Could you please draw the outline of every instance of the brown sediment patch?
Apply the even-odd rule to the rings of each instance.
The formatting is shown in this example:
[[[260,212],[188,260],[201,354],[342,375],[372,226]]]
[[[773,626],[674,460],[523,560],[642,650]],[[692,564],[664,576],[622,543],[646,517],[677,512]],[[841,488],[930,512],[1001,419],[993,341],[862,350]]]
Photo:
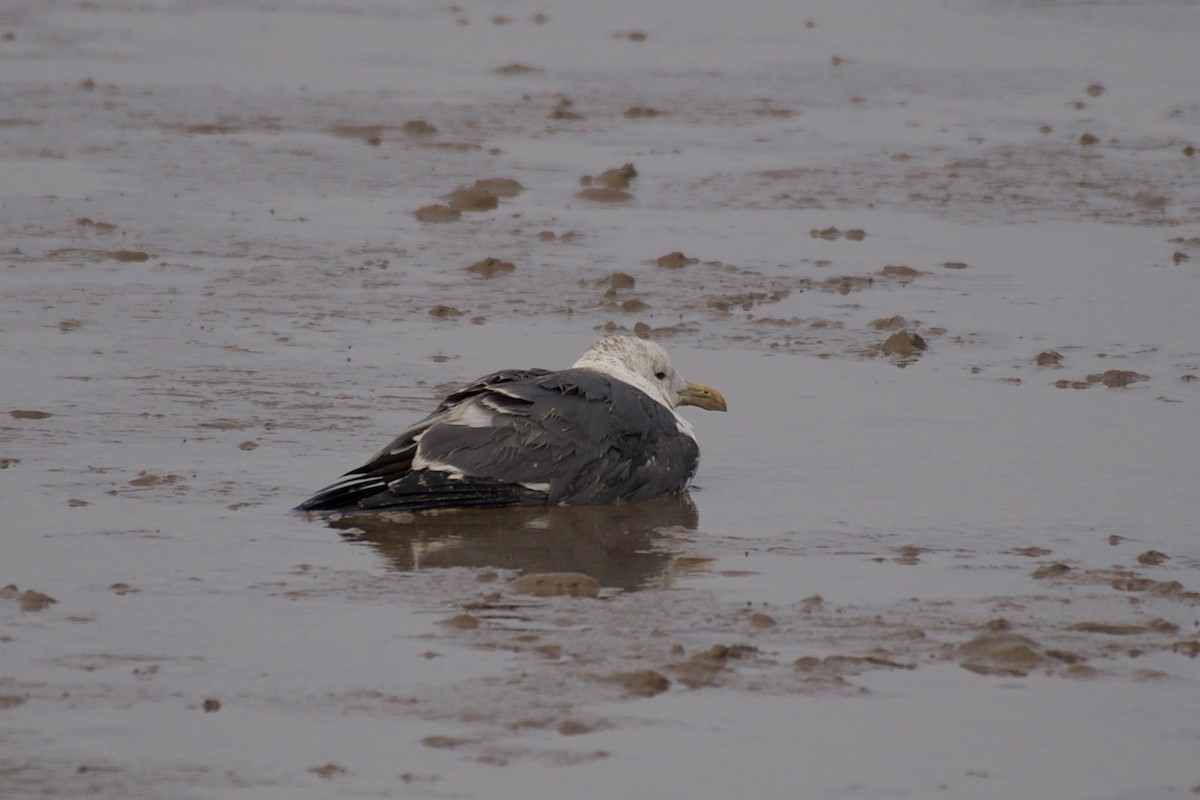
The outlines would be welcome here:
[[[906,545],[897,549],[898,556],[892,560],[893,562],[905,565],[915,565],[920,563],[919,555],[927,549],[912,545]]]
[[[1036,580],[1058,577],[1066,574],[1071,570],[1070,566],[1060,562],[1039,566],[1031,573],[1031,577]]]
[[[450,736],[442,735],[431,735],[423,738],[422,743],[424,746],[435,749],[455,749],[467,745],[476,743],[476,740],[465,737]]]
[[[637,313],[647,310],[652,307],[648,303],[636,298],[631,298],[622,302],[620,308],[627,313]]]
[[[492,72],[505,76],[516,76],[544,72],[544,69],[537,67],[521,63],[511,63],[495,68]]]
[[[1035,546],[1029,546],[1031,547],[1017,548],[1012,551],[1015,554],[1027,557],[1039,557],[1050,554],[1053,552],[1046,548]]]
[[[647,669],[637,671],[612,674],[608,679],[621,685],[630,694],[643,697],[649,697],[659,694],[668,690],[671,684],[670,680],[657,671]]]
[[[36,612],[44,610],[57,602],[53,597],[34,590],[21,591],[15,584],[9,584],[0,589],[0,600],[12,600],[16,602],[22,611],[31,612]]]
[[[441,621],[441,624],[449,628],[460,630],[476,630],[479,626],[479,622],[477,618],[469,614],[463,613],[454,616]]]
[[[97,232],[103,234],[110,234],[116,232],[118,229],[116,225],[109,223],[95,221],[87,217],[81,217],[75,220],[77,225],[91,228]]]
[[[927,349],[927,343],[919,334],[904,330],[893,333],[880,346],[881,353],[902,358],[910,358],[918,355]]]
[[[225,135],[237,132],[244,129],[240,126],[229,123],[199,123],[183,126],[182,129],[185,133],[200,135]]]
[[[21,419],[36,420],[45,419],[54,415],[52,413],[38,410],[26,409],[15,409],[9,412],[10,416],[14,419]]]
[[[693,264],[699,263],[699,259],[686,256],[682,251],[673,251],[656,259],[656,265],[661,268],[668,269],[680,269]]]
[[[434,126],[422,119],[407,120],[401,127],[402,132],[409,135],[426,137],[438,134],[438,129]]]
[[[957,262],[954,261],[950,262],[943,262],[942,266],[946,269],[956,270],[960,270],[968,268],[968,264],[964,262]]]
[[[1060,367],[1063,358],[1062,354],[1056,351],[1051,350],[1039,353],[1035,358],[1036,365],[1040,367]]]
[[[611,189],[625,190],[629,188],[633,179],[637,177],[638,173],[633,163],[627,163],[621,167],[608,169],[596,176],[585,175],[580,178],[580,185],[585,187],[597,185]]]
[[[365,141],[380,140],[386,127],[381,124],[354,125],[350,124],[338,124],[325,129],[329,134],[340,137],[358,139]]]
[[[319,766],[311,767],[308,771],[320,777],[328,780],[341,775],[347,774],[348,770],[344,767],[334,762],[329,762]]]
[[[604,281],[609,285],[605,296],[615,296],[618,291],[635,288],[636,279],[627,273],[615,271]]]
[[[903,265],[887,265],[879,272],[882,276],[899,280],[905,283],[909,282],[916,278],[928,273],[926,273],[911,267]]]
[[[1102,373],[1090,374],[1086,377],[1089,383],[1101,383],[1110,388],[1124,388],[1136,382],[1149,380],[1149,376],[1127,370],[1110,369]]]
[[[1043,648],[1031,638],[1002,630],[997,632],[988,631],[959,646],[957,655],[960,666],[977,674],[1022,677],[1046,663],[1047,657]]]
[[[164,475],[142,470],[139,475],[128,482],[130,486],[141,487],[151,487],[165,485],[172,485],[181,480],[181,476],[174,474],[166,474]]]
[[[1168,555],[1159,551],[1154,550],[1150,550],[1140,554],[1137,558],[1138,563],[1145,565],[1159,565],[1170,559]]]
[[[524,188],[516,179],[505,177],[477,179],[473,184],[473,188],[481,190],[500,198],[509,198],[516,197]]]
[[[510,588],[513,592],[541,597],[559,596],[584,597],[593,598],[599,595],[599,583],[595,578],[581,573],[535,573],[522,576],[511,583]]]
[[[639,106],[634,106],[627,108],[623,114],[626,118],[636,119],[639,118],[652,118],[657,117],[665,113],[655,108]]]
[[[482,212],[497,208],[499,203],[497,196],[488,191],[477,186],[460,187],[444,197],[451,209],[464,212]]]
[[[1178,626],[1162,620],[1157,620],[1147,624],[1110,623],[1096,622],[1082,622],[1070,626],[1069,630],[1087,633],[1095,633],[1113,636],[1129,636],[1147,633],[1165,633],[1169,634],[1178,632]]]
[[[608,203],[624,203],[633,200],[633,195],[623,190],[599,187],[586,188],[577,193],[575,197],[593,202]]]
[[[466,314],[467,312],[456,307],[438,304],[432,307],[428,312],[429,316],[439,319],[455,319]]]
[[[778,625],[777,621],[770,615],[760,612],[754,612],[750,615],[749,622],[752,627],[764,629],[774,628]]]
[[[811,656],[802,656],[793,661],[793,667],[797,672],[829,676],[858,675],[864,672],[877,669],[901,669],[910,670],[915,669],[915,664],[895,660],[889,652],[880,648],[878,652],[864,656],[831,655],[822,658]]]
[[[495,258],[489,257],[463,268],[467,271],[484,278],[492,278],[497,276],[515,271],[515,265],[510,262]]]
[[[124,250],[108,251],[107,256],[112,259],[123,262],[144,262],[150,259],[151,255],[144,251]]]
[[[900,330],[908,327],[913,323],[901,316],[896,315],[889,318],[879,318],[872,321],[870,325],[873,329],[878,331],[891,330]]]
[[[819,285],[822,290],[845,295],[855,291],[861,291],[873,287],[875,283],[875,278],[871,276],[833,276],[822,281]]]
[[[419,208],[413,212],[416,219],[421,222],[432,223],[443,223],[456,221],[462,218],[462,212],[446,205],[438,204],[433,204]]]
[[[863,241],[867,235],[864,229],[859,228],[855,228],[843,231],[834,226],[830,226],[823,229],[810,229],[810,238],[819,238],[832,241],[840,238],[844,238],[850,241]]]
[[[729,645],[717,644],[706,650],[697,653],[687,660],[669,665],[668,670],[675,675],[679,682],[692,689],[717,685],[719,677],[729,670],[729,662],[752,657],[758,653],[758,648],[751,645],[739,644]]]

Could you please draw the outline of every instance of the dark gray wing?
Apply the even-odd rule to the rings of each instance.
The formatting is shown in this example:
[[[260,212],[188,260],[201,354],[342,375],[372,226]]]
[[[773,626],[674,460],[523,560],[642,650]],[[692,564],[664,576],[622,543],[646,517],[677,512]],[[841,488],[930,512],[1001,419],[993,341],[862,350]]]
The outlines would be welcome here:
[[[410,509],[460,506],[490,506],[544,504],[595,504],[648,498],[682,492],[697,469],[699,452],[694,438],[681,430],[673,413],[637,389],[602,374],[574,369],[557,372],[535,371],[495,373],[448,397],[435,413],[408,430],[371,461],[302,505],[300,510],[363,509]]]
[[[520,381],[548,374],[549,370],[539,369],[505,370],[489,374],[448,395],[431,414],[407,429],[362,466],[345,474],[336,482],[318,492],[296,508],[297,511],[345,511],[387,507],[371,500],[384,501],[389,485],[413,477],[412,463],[418,441],[424,433],[457,406],[499,384]],[[465,490],[460,492],[461,505],[472,505],[485,498],[475,497]],[[389,505],[399,508],[405,504],[398,501]],[[422,506],[426,508],[441,507],[437,504]],[[521,503],[497,503],[501,505],[512,505]]]

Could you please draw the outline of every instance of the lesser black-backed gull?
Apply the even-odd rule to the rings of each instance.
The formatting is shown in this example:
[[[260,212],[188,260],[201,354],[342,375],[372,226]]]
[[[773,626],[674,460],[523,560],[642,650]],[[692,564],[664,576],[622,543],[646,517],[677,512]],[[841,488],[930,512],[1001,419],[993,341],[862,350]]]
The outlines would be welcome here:
[[[609,336],[592,345],[568,370],[533,369],[496,371],[447,396],[430,415],[406,430],[373,458],[301,504],[299,511],[372,511],[528,505],[592,505],[678,494],[687,488],[699,465],[699,449],[692,427],[675,409],[685,404],[724,412],[727,403],[716,389],[680,378],[662,346],[633,336]]]

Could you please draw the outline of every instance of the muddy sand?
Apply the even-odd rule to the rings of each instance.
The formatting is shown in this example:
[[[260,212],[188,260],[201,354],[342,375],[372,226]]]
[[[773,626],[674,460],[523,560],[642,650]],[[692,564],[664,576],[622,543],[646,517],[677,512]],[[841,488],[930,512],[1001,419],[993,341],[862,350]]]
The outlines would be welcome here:
[[[1184,3],[756,3],[698,13],[675,4],[402,7],[359,0],[258,5],[21,2],[0,11],[0,329],[5,345],[0,420],[0,797],[447,797],[1179,797],[1200,791],[1200,579],[1196,453],[1200,416],[1200,112],[1193,79],[1200,20]],[[598,336],[619,330],[661,341],[684,375],[722,390],[729,414],[692,413],[704,460],[689,496],[626,506],[321,520],[289,514],[289,508],[379,448],[453,387],[499,367],[566,366]]]

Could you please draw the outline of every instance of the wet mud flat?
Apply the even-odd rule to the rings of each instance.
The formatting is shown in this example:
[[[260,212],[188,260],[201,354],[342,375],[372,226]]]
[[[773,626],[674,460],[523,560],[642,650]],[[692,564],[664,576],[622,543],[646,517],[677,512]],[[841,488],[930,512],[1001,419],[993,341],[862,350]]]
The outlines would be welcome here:
[[[1157,797],[1195,792],[1200,629],[1195,452],[1200,365],[1195,310],[1200,291],[1200,114],[1190,82],[1197,21],[1172,4],[870,7],[757,3],[753,12],[450,5],[416,9],[357,2],[116,6],[25,3],[0,12],[0,335],[0,490],[8,513],[0,548],[0,795],[5,797],[658,796],[948,796]],[[566,366],[599,335],[620,330],[660,340],[684,374],[723,390],[731,413],[693,416],[704,458],[690,496],[627,506],[337,518],[294,516],[287,509],[376,450],[452,388],[499,367]]]

